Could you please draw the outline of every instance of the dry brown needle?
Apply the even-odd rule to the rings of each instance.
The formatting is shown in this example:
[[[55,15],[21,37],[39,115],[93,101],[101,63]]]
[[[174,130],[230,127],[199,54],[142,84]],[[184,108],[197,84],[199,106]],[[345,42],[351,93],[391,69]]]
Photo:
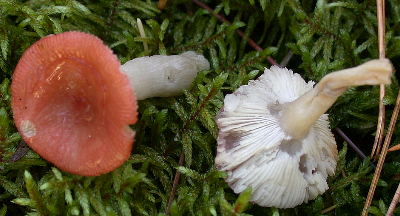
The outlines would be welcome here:
[[[385,107],[383,103],[383,101],[385,94],[385,87],[382,83],[380,86],[379,108],[379,112],[377,128],[374,143],[373,149],[371,153],[371,158],[377,157],[380,153],[382,145],[382,142],[384,134]],[[385,56],[385,4],[384,0],[377,0],[377,8],[378,30],[378,34],[379,54],[379,58],[384,60]]]
[[[395,123],[397,120],[397,116],[399,108],[399,96],[398,96],[395,109],[393,113],[389,128],[389,130],[384,142],[383,147],[381,147],[384,134],[384,121],[385,109],[383,101],[385,94],[385,86],[381,83],[380,88],[379,115],[377,129],[373,149],[371,154],[371,158],[380,155],[379,160],[373,177],[365,204],[362,213],[363,216],[365,216],[368,214],[368,210],[371,204],[375,190],[377,185],[387,152],[393,131]],[[385,0],[376,0],[377,8],[378,30],[379,56],[380,60],[381,59],[385,58]]]
[[[398,202],[399,202],[400,196],[400,184],[399,184],[397,189],[393,198],[386,214],[386,216],[392,216]]]
[[[377,166],[376,167],[372,182],[369,191],[364,207],[362,213],[363,216],[367,216],[369,207],[371,204],[372,200],[380,175],[388,149],[395,127],[395,126],[400,108],[400,90],[399,90],[396,102],[395,108],[394,108],[389,127],[388,132],[385,138],[384,142]]]

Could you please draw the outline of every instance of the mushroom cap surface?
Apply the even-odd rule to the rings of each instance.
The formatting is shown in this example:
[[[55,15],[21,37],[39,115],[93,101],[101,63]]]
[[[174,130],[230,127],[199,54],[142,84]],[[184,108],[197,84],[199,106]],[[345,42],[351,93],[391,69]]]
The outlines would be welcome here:
[[[86,33],[78,32],[67,32],[59,34],[46,36],[35,43],[25,51],[15,69],[11,86],[12,94],[12,107],[15,123],[21,135],[28,145],[42,157],[62,170],[75,174],[87,176],[94,176],[109,172],[121,165],[130,156],[133,143],[134,133],[128,126],[137,120],[137,106],[135,96],[127,78],[120,70],[120,64],[118,59],[106,45],[97,37]]]
[[[326,191],[328,187],[326,180],[329,175],[333,175],[336,167],[337,151],[335,140],[329,128],[328,114],[323,114],[311,128],[308,134],[303,139],[294,139],[284,132],[279,123],[282,107],[286,104],[296,99],[313,88],[314,82],[305,82],[299,74],[295,74],[290,70],[273,66],[267,70],[256,80],[250,81],[248,85],[242,86],[233,93],[226,96],[224,102],[224,106],[216,119],[219,129],[216,165],[219,170],[227,172],[228,176],[226,180],[235,193],[239,193],[249,187],[253,189],[251,201],[263,206],[283,208],[290,208],[312,199]]]

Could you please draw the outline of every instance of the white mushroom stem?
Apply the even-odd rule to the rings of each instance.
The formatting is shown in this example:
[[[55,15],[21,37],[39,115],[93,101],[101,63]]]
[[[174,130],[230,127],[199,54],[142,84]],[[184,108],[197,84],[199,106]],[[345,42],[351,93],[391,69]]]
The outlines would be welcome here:
[[[144,57],[136,58],[127,62],[121,66],[121,70],[127,75],[136,94],[136,99],[141,100],[152,97],[167,97],[181,94],[183,90],[189,88],[194,79],[199,71],[204,70],[208,70],[210,66],[208,61],[202,56],[190,50],[179,55],[173,55],[169,56],[163,55],[156,55],[148,57]]]
[[[281,124],[285,132],[293,138],[298,139],[302,138],[308,134],[310,128],[320,116],[326,112],[338,98],[341,95],[351,86],[369,85],[390,84],[390,79],[393,69],[393,68],[389,60],[384,59],[382,60],[372,60],[356,67],[351,68],[331,73],[322,78],[320,82],[311,90],[292,102],[283,105],[282,109]]]

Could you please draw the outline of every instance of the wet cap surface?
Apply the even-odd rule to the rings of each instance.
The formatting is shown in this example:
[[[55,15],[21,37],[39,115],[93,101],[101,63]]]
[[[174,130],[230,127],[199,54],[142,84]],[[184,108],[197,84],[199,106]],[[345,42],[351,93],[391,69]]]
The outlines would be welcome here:
[[[97,37],[89,34],[78,32],[67,32],[45,37],[35,43],[25,51],[14,72],[12,86],[12,106],[15,123],[20,133],[29,146],[44,158],[63,170],[71,173],[88,176],[99,175],[110,171],[121,165],[130,155],[132,148],[134,133],[128,126],[137,121],[136,100],[133,92],[125,75],[120,72],[120,63],[110,49]]]

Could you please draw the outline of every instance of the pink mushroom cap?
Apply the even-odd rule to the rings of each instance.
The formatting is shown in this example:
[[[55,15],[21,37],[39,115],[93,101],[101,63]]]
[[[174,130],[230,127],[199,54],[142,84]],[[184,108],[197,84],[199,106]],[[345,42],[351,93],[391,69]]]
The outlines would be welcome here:
[[[137,105],[134,93],[127,78],[120,70],[120,62],[110,49],[97,37],[90,34],[79,32],[67,32],[59,34],[50,35],[39,40],[26,50],[17,65],[13,75],[11,88],[12,92],[12,107],[15,123],[21,135],[28,145],[42,157],[64,171],[85,176],[94,176],[110,172],[127,160],[131,153],[134,137],[134,133],[129,126],[137,121]]]

